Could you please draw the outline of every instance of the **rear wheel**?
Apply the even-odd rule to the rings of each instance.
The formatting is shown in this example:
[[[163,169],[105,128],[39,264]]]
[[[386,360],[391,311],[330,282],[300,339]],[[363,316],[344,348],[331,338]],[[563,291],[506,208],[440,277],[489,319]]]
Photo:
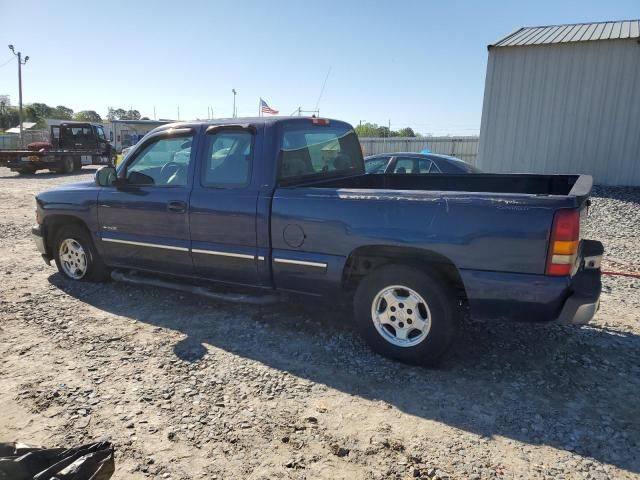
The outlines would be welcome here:
[[[449,347],[454,337],[458,321],[455,299],[445,282],[435,272],[425,272],[409,267],[398,265],[382,267],[365,277],[358,286],[354,299],[354,305],[356,324],[361,334],[373,349],[382,355],[412,364],[431,365],[437,362]]]
[[[107,281],[110,277],[110,271],[104,264],[93,243],[88,232],[85,228],[75,225],[62,226],[55,236],[53,244],[56,265],[60,273],[73,280],[102,281]]]
[[[73,172],[75,168],[75,162],[73,156],[64,156],[59,162],[57,166],[53,169],[55,173],[65,174],[69,174]]]
[[[81,159],[79,157],[75,157],[77,158],[74,158],[74,171],[80,171],[82,167]]]
[[[16,171],[21,175],[31,175],[35,173],[37,169],[35,167],[31,166],[25,166],[20,168]]]

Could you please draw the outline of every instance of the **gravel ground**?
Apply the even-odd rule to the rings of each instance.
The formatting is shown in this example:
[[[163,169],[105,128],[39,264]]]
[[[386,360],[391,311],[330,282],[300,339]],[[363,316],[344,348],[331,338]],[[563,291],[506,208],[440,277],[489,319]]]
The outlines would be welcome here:
[[[42,263],[28,235],[34,220],[33,194],[58,184],[91,179],[91,169],[69,177],[43,173],[25,179],[0,168],[0,355],[0,441],[18,440],[49,446],[69,445],[106,437],[116,443],[116,479],[251,479],[522,478],[577,479],[638,478],[640,474],[640,279],[606,275],[601,309],[590,327],[466,322],[451,353],[436,370],[404,366],[372,354],[350,328],[349,314],[321,304],[260,306],[226,304],[161,289],[113,283],[101,285],[72,283]],[[598,188],[595,195],[586,235],[604,242],[607,253],[606,270],[640,272],[640,189]]]

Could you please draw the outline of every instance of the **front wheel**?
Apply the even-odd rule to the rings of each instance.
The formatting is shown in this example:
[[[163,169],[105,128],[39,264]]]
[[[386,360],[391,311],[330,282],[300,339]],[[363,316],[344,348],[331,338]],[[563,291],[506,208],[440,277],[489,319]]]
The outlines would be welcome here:
[[[358,286],[354,299],[355,318],[357,327],[363,337],[375,351],[385,356],[410,364],[431,365],[437,362],[450,346],[456,330],[458,320],[455,299],[447,285],[437,274],[399,265],[391,265],[382,267],[365,277]]]
[[[110,277],[109,269],[105,266],[93,243],[87,230],[79,226],[73,225],[63,226],[56,235],[53,243],[55,260],[56,265],[60,273],[73,280],[104,281],[108,280]]]

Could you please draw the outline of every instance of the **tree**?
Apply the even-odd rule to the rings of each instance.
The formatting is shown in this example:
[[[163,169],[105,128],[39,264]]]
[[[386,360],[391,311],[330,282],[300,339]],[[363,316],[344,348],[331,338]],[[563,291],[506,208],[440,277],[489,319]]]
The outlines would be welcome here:
[[[73,116],[74,120],[86,122],[90,122],[101,123],[102,119],[100,115],[95,111],[91,110],[86,110],[78,112]]]
[[[19,125],[19,116],[18,109],[14,107],[5,106],[2,112],[0,112],[0,130],[5,130]]]
[[[388,137],[392,136],[389,128],[385,126],[378,126],[376,130],[376,136],[379,137]]]
[[[412,128],[410,127],[406,127],[404,128],[403,128],[398,131],[398,135],[401,137],[416,137],[416,135]]]
[[[23,112],[23,122],[32,122],[36,123],[36,128],[41,129],[46,128],[45,118],[53,118],[53,114],[54,110],[53,108],[43,103],[32,103],[32,104],[25,106]]]
[[[355,130],[358,136],[363,138],[370,137],[377,137],[377,132],[378,126],[377,124],[366,122],[368,123],[361,124],[356,127]]]
[[[142,117],[139,111],[133,109],[125,110],[121,108],[115,109],[109,107],[107,118],[112,121],[115,120],[138,120]]]
[[[0,115],[5,114],[6,114],[8,110],[11,105],[10,98],[8,95],[0,95]]]
[[[58,106],[52,111],[53,118],[57,119],[66,120],[72,120],[74,112],[73,109],[63,106]]]
[[[362,138],[373,137],[418,137],[422,134],[417,133],[410,127],[403,128],[398,131],[391,130],[386,126],[380,126],[374,123],[367,122],[359,125],[355,128],[357,135]]]

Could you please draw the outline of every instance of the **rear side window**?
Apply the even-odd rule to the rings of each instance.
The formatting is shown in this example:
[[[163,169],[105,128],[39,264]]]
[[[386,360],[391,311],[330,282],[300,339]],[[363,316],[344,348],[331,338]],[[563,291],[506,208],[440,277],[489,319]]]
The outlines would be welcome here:
[[[365,160],[365,169],[366,173],[384,173],[386,169],[390,157],[383,157],[379,158],[374,158]]]
[[[422,174],[433,173],[438,170],[434,170],[431,160],[427,159],[406,157],[399,157],[396,162],[394,173],[398,173],[403,174],[407,173],[412,174]]]
[[[285,126],[283,131],[280,166],[280,179],[290,179],[308,177],[312,178],[354,173],[362,173],[363,164],[362,153],[358,139],[353,130],[339,126],[302,126],[293,124]]]
[[[242,187],[249,184],[253,152],[253,134],[247,131],[220,131],[220,132],[207,135],[207,147],[202,178],[202,186],[225,188]]]

